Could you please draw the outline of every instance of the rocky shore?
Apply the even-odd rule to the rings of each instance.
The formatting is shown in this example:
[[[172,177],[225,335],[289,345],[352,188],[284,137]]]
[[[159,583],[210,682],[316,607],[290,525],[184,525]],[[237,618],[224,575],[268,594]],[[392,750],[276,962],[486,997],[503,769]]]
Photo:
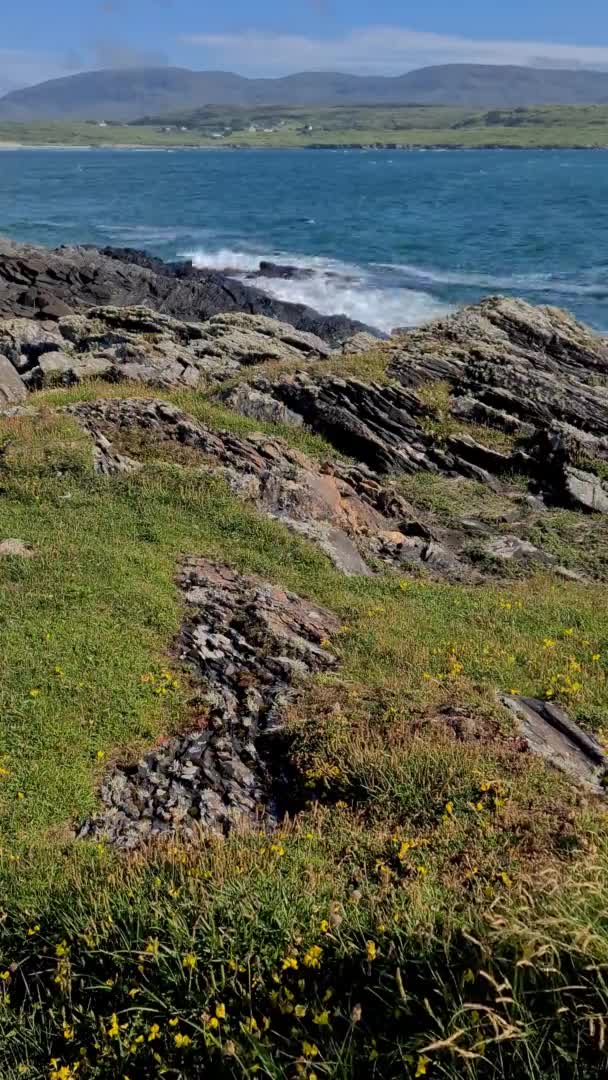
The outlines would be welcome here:
[[[283,304],[221,272],[199,271],[187,263],[166,264],[137,251],[77,248],[49,251],[0,242],[0,404],[4,415],[32,415],[39,389],[95,384],[97,394],[60,407],[86,431],[97,471],[103,475],[138,473],[150,452],[170,461],[187,452],[189,468],[221,479],[232,493],[319,547],[343,574],[362,577],[405,571],[446,581],[482,584],[540,570],[591,584],[588,562],[565,565],[556,550],[539,542],[545,519],[555,507],[575,515],[583,549],[586,528],[608,513],[608,343],[564,312],[494,297],[420,329],[396,332],[387,340],[341,315],[326,317],[299,305]],[[312,676],[337,664],[328,642],[338,625],[332,613],[311,608],[305,600],[191,554],[180,569],[179,584],[188,610],[178,644],[179,656],[205,689],[205,717],[201,729],[175,738],[134,765],[118,766],[101,786],[102,811],[81,830],[130,848],[154,835],[205,827],[224,830],[241,815],[279,820],[282,774],[268,745],[280,733],[285,707]],[[599,791],[605,758],[562,713],[513,694],[503,697],[531,747]],[[406,493],[405,482],[415,476],[452,485],[474,484],[482,511],[454,505],[449,514]],[[209,409],[228,410],[234,422],[230,430],[196,419],[174,397],[196,390]],[[294,448],[276,429],[322,436],[329,451],[324,459]],[[296,273],[293,268],[262,264],[258,276]],[[484,501],[500,504],[500,513],[484,513]]]

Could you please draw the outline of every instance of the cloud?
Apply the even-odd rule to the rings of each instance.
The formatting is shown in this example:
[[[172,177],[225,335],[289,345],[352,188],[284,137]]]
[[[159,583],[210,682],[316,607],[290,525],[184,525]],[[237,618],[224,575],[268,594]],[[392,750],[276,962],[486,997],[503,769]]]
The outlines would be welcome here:
[[[179,36],[180,44],[196,49],[199,55],[197,66],[232,69],[249,75],[277,75],[306,70],[332,70],[363,74],[394,75],[431,64],[459,63],[515,64],[529,66],[599,68],[608,66],[608,46],[569,45],[535,41],[485,40],[421,32],[393,26],[373,26],[351,30],[338,37],[325,38],[302,35],[252,31],[233,33],[185,33]]]

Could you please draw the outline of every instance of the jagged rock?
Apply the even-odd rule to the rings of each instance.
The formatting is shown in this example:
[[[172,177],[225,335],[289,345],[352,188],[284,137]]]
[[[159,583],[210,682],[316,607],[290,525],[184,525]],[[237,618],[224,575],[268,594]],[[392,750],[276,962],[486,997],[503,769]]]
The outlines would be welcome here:
[[[406,332],[395,339],[393,358],[388,372],[406,387],[413,388],[431,380],[445,380],[452,386],[456,399],[466,397],[468,410],[480,409],[479,416],[506,430],[513,429],[513,420],[540,427],[562,422],[601,435],[608,434],[608,343],[560,309],[534,306],[517,299],[493,297],[418,329]]]
[[[313,674],[336,666],[336,659],[329,649],[329,638],[338,630],[338,620],[329,612],[253,577],[243,577],[228,567],[195,558],[186,562],[179,581],[188,610],[179,641],[180,654],[205,692],[208,713],[206,729],[175,738],[145,756],[136,766],[116,767],[101,785],[101,814],[81,826],[80,837],[100,837],[122,848],[135,848],[151,836],[169,834],[192,836],[196,829],[224,831],[247,818],[253,821],[264,815],[270,825],[280,819],[284,773],[276,710],[283,711]]]
[[[597,740],[583,732],[570,718],[564,709],[550,702],[511,695],[502,695],[501,701],[514,715],[519,725],[521,733],[533,751],[542,756],[552,765],[564,772],[578,782],[599,794],[605,794],[605,779],[608,774],[608,758]]]
[[[534,489],[563,505],[607,513],[608,490],[594,462],[608,460],[608,343],[559,309],[537,308],[517,299],[491,298],[427,326],[397,334],[384,347],[390,359],[386,373],[396,381],[388,386],[317,374],[312,370],[253,380],[249,387],[240,384],[221,395],[225,402],[248,416],[279,416],[288,423],[296,418],[331,441],[336,447],[383,473],[425,470],[472,477],[493,485],[511,471],[528,475]],[[500,452],[476,437],[447,430],[443,438],[434,435],[433,425],[446,418],[417,390],[432,383],[448,384],[447,415],[450,419],[495,428],[518,440],[512,452]]]
[[[29,319],[12,319],[0,324],[0,348],[32,387],[39,386],[48,378],[65,377],[68,382],[98,376],[129,379],[159,385],[195,385],[202,379],[221,379],[236,374],[242,367],[274,360],[306,362],[330,355],[329,346],[321,339],[265,317],[239,313],[215,316],[204,323],[188,323],[138,307],[127,308],[99,307],[82,314],[61,317],[52,331]]]
[[[444,528],[428,512],[423,519],[390,483],[384,482],[366,467],[328,461],[321,463],[289,447],[284,440],[256,433],[244,436],[210,430],[166,401],[141,399],[87,401],[66,407],[93,437],[97,470],[103,473],[131,471],[141,465],[115,448],[133,430],[147,433],[159,446],[165,443],[187,446],[200,452],[200,468],[222,476],[236,494],[255,503],[259,509],[320,546],[344,574],[370,574],[370,561],[396,568],[403,566],[416,567],[436,576],[465,581],[480,581],[483,575],[470,542],[481,534],[489,555],[496,544],[496,558],[508,562],[513,556],[530,565],[553,565],[556,560],[525,541],[497,536],[486,526],[463,520],[458,528]]]
[[[512,466],[510,455],[502,455],[464,437],[449,439],[444,447],[435,441],[431,432],[425,429],[425,422],[433,418],[433,410],[415,392],[398,386],[384,386],[374,383],[367,384],[355,378],[340,378],[332,375],[316,376],[310,372],[298,371],[272,380],[263,376],[219,393],[219,400],[247,416],[270,415],[273,408],[283,406],[282,418],[288,421],[294,415],[303,423],[325,436],[338,450],[357,458],[379,473],[415,472],[421,470],[468,476],[491,482],[490,469],[508,471]]]
[[[36,319],[57,319],[70,312],[106,305],[126,306],[140,305],[182,320],[204,320],[223,312],[242,312],[270,317],[289,324],[299,330],[314,334],[336,348],[360,330],[370,331],[369,327],[341,315],[325,316],[303,305],[286,303],[268,296],[256,287],[242,283],[221,272],[195,269],[190,262],[167,263],[130,249],[64,247],[54,250],[19,244],[7,239],[0,239],[0,317],[21,316]]]
[[[600,439],[585,432],[579,432],[569,427],[540,431],[531,445],[532,461],[537,481],[556,502],[585,512],[608,513],[608,487],[596,473],[580,467],[585,462],[592,468],[594,464],[594,456],[600,461],[608,452],[608,440]]]
[[[4,355],[0,355],[0,405],[14,403],[24,400],[27,395],[27,390],[24,383],[8,358]]]
[[[399,523],[407,520],[409,509],[396,493],[387,491],[368,471],[330,463],[319,464],[300,452],[291,449],[283,440],[256,433],[246,436],[237,436],[229,432],[213,432],[168,403],[155,400],[133,400],[85,402],[67,408],[84,425],[94,439],[100,471],[109,472],[131,467],[135,464],[116,452],[108,438],[136,428],[152,433],[159,442],[168,441],[193,447],[201,452],[201,467],[219,473],[236,493],[255,502],[263,511],[280,520],[293,530],[316,542],[343,572],[351,574],[369,574],[366,558],[375,556],[396,562],[400,561],[399,544],[408,545],[408,538],[399,532]]]

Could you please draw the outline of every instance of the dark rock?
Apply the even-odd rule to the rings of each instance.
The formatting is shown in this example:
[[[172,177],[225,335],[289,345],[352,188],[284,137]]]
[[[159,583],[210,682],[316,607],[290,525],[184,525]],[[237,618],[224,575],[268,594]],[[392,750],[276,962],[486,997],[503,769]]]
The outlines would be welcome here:
[[[136,766],[116,767],[101,785],[102,812],[82,826],[79,836],[102,838],[122,848],[137,848],[148,836],[168,833],[192,836],[194,822],[199,828],[224,831],[246,818],[253,821],[265,814],[270,825],[276,821],[277,789],[283,767],[273,712],[279,702],[283,710],[313,673],[335,667],[336,659],[327,647],[329,637],[338,630],[338,621],[332,614],[255,578],[243,577],[226,567],[195,558],[186,563],[179,581],[189,608],[179,641],[181,657],[207,693],[208,729],[172,739],[160,751],[153,751]],[[157,793],[152,805],[148,796],[151,785]]]
[[[551,702],[503,694],[501,701],[513,714],[518,722],[521,732],[534,752],[544,757],[549,763],[567,774],[575,780],[599,794],[605,794],[604,780],[608,773],[608,760],[600,744],[593,737],[586,734],[574,723],[562,708]]]
[[[141,305],[183,320],[205,320],[220,313],[235,312],[262,315],[287,323],[304,332],[312,333],[336,347],[357,332],[369,328],[342,315],[325,316],[304,305],[286,303],[272,298],[253,286],[245,284],[217,271],[196,269],[189,263],[168,263],[128,249],[62,248],[53,250],[18,244],[4,238],[0,243],[0,316],[22,316],[35,319],[56,317],[100,305],[130,306]]]
[[[283,264],[279,264],[266,260],[262,260],[259,265],[259,269],[247,277],[253,277],[270,278],[288,280],[306,280],[314,277],[316,272],[312,269]]]

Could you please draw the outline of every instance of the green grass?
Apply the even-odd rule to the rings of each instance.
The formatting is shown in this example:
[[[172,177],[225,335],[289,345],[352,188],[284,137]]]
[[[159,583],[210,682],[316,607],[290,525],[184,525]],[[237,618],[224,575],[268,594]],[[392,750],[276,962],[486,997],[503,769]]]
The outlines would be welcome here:
[[[315,146],[348,146],[385,144],[411,146],[474,147],[608,147],[608,105],[582,105],[578,106],[545,106],[483,110],[443,107],[341,107],[310,109],[280,108],[241,109],[216,107],[134,124],[112,123],[103,128],[94,123],[41,121],[33,123],[0,122],[0,142],[28,145],[83,146],[217,147],[228,146],[280,148]]]
[[[72,421],[49,407],[99,390],[49,391],[33,400],[47,405],[36,418],[0,419],[0,537],[18,537],[34,547],[34,558],[0,558],[0,768],[0,1075],[8,1080],[175,1076],[348,1078],[438,1076],[600,1077],[605,1060],[598,1044],[606,1010],[605,813],[582,802],[560,777],[512,745],[509,719],[497,705],[496,690],[555,695],[581,720],[602,730],[608,703],[608,590],[541,576],[521,585],[468,587],[386,574],[372,579],[346,579],[316,550],[188,466],[148,463],[135,477],[95,477],[88,440]],[[133,757],[161,735],[189,726],[194,688],[170,653],[183,614],[173,579],[184,554],[207,555],[283,585],[337,611],[343,627],[332,643],[341,669],[314,686],[289,719],[292,760],[305,812],[273,838],[249,830],[225,840],[203,839],[191,849],[160,847],[128,860],[70,838],[69,826],[93,810],[98,779],[111,760]],[[171,397],[206,422],[249,426],[191,391]],[[441,717],[444,706],[465,709],[478,733],[457,741]],[[160,697],[146,678],[170,667],[178,686]]]

